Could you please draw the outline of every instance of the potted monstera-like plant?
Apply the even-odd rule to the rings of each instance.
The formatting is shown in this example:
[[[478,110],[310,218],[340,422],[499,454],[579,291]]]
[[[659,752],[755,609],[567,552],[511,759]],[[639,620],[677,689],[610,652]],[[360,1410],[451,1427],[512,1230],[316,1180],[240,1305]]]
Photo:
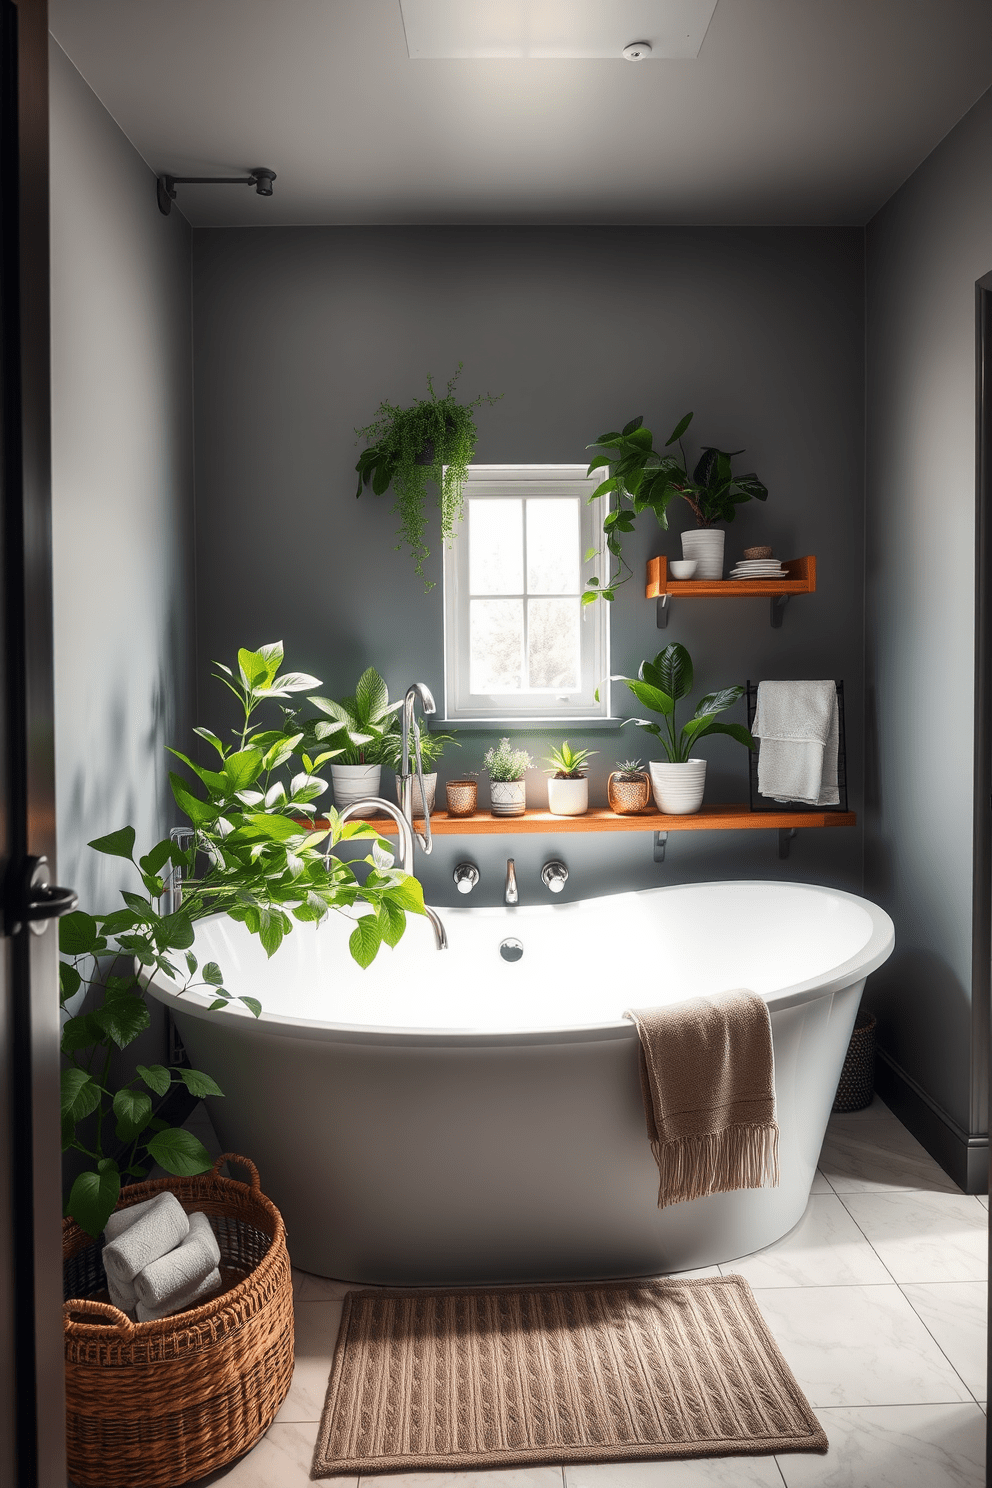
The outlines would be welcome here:
[[[718,524],[734,521],[737,506],[751,500],[767,500],[767,489],[755,473],[734,474],[731,461],[743,450],[729,452],[705,445],[691,474],[682,440],[693,418],[691,411],[679,421],[662,450],[654,449],[652,432],[644,428],[640,415],[618,431],[603,433],[590,448],[595,451],[588,473],[606,467],[607,476],[592,495],[616,497],[604,520],[605,545],[618,566],[605,586],[596,577],[590,578],[583,602],[592,602],[598,597],[612,599],[616,588],[630,577],[631,571],[622,556],[622,537],[633,530],[635,518],[645,510],[653,511],[661,528],[668,529],[668,509],[673,499],[685,499],[696,519],[696,529],[683,533],[683,557],[697,561],[696,579],[722,579],[725,532]],[[665,453],[677,443],[680,455]]]
[[[402,700],[390,703],[386,683],[374,667],[368,667],[359,678],[354,694],[339,701],[319,696],[308,697],[308,701],[331,720],[330,724],[318,724],[314,731],[319,742],[325,735],[333,740],[337,756],[330,764],[335,805],[340,809],[361,799],[380,795],[381,765],[391,757],[392,742],[398,735],[397,711],[403,706]]]
[[[637,700],[663,720],[662,724],[641,718],[627,719],[658,739],[666,759],[649,763],[655,800],[659,810],[667,814],[692,814],[700,809],[705,787],[706,760],[692,757],[692,751],[702,738],[715,734],[728,735],[749,749],[757,748],[752,736],[744,725],[718,722],[716,717],[739,700],[745,689],[737,685],[708,694],[699,701],[692,717],[678,730],[676,720],[677,704],[691,692],[693,685],[693,665],[687,649],[679,643],[671,643],[651,661],[642,662],[636,679],[618,675],[611,680],[622,680]]]
[[[496,396],[482,393],[468,404],[460,404],[453,393],[463,366],[460,362],[442,397],[437,396],[430,375],[427,380],[429,398],[418,399],[406,409],[383,400],[370,424],[356,431],[367,443],[356,465],[358,478],[357,498],[369,487],[377,496],[392,488],[396,503],[394,509],[400,520],[399,537],[414,557],[417,576],[424,577],[423,566],[431,551],[425,540],[427,529],[427,484],[430,479],[438,488],[442,542],[450,542],[462,512],[464,486],[478,436],[473,412],[483,404],[498,401]],[[435,586],[425,578],[426,591]]]

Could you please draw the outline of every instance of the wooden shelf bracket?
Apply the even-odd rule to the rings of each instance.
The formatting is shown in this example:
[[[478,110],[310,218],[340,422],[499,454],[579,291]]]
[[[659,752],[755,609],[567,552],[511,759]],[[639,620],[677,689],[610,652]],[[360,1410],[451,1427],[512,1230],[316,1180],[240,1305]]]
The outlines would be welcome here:
[[[780,860],[785,860],[789,858],[791,841],[797,837],[798,829],[794,827],[789,828],[779,828],[778,835],[778,856]]]

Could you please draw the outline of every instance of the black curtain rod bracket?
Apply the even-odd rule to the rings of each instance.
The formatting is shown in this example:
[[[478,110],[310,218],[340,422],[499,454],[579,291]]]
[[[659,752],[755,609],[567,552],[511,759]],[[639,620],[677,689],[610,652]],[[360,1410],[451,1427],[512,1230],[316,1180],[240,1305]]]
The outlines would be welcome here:
[[[161,174],[157,179],[157,198],[160,211],[165,215],[169,215],[172,203],[176,198],[176,188],[178,184],[242,184],[254,187],[258,195],[269,197],[273,196],[273,183],[276,178],[276,173],[266,168],[255,168],[247,176],[231,177],[180,177],[168,174]]]

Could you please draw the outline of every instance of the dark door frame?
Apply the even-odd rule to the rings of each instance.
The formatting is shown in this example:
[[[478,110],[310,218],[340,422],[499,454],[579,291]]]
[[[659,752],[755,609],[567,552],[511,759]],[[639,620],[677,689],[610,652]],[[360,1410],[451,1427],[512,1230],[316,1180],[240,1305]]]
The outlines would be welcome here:
[[[992,1062],[990,1015],[992,1000],[992,271],[976,282],[976,503],[974,798],[973,855],[971,1093],[970,1105],[970,1132],[977,1135],[989,1132],[989,1075]]]
[[[990,1006],[992,999],[992,271],[976,282],[976,573],[974,843],[971,1112],[971,1131],[988,1131],[989,1107],[989,1072],[992,1061]],[[988,1384],[992,1384],[992,1300],[990,1296],[989,1325]],[[986,1434],[987,1463],[992,1463],[992,1418],[987,1417]],[[990,1272],[992,1276],[992,1236],[990,1232]]]
[[[0,465],[3,485],[0,704],[3,716],[0,755],[0,842],[3,912],[0,927],[0,1262],[0,1336],[4,1435],[0,1442],[0,1479],[23,1488],[64,1488],[66,1480],[62,1299],[59,1101],[60,1068],[57,933],[50,927],[41,936],[30,933],[27,920],[29,858],[44,858],[55,868],[50,408],[48,85],[48,0],[0,0],[0,318]]]

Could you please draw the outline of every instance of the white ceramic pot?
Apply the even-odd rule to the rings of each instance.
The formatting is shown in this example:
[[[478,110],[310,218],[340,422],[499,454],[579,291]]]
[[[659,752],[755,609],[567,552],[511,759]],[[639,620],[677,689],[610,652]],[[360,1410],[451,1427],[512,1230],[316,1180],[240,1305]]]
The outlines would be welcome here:
[[[524,814],[526,807],[526,780],[508,782],[490,781],[491,813],[496,816],[515,816]]]
[[[683,559],[697,561],[697,566],[694,576],[695,580],[722,580],[724,571],[724,557],[725,531],[720,528],[699,528],[682,532]]]
[[[588,809],[588,778],[584,776],[579,778],[571,778],[557,779],[549,776],[548,783],[549,810],[552,814],[562,816],[577,816],[585,813]]]
[[[425,814],[423,806],[419,777],[414,773],[412,784],[412,808],[414,816],[422,818]],[[435,801],[437,778],[437,772],[423,774],[424,784],[429,809],[433,814],[435,807]],[[395,779],[397,802],[401,804],[401,793],[400,776],[396,775]]]
[[[331,762],[331,770],[334,804],[340,810],[353,802],[380,794],[381,765],[344,764]]]
[[[706,760],[693,759],[685,763],[651,762],[649,766],[655,802],[660,812],[675,815],[691,814],[697,812],[702,804],[705,786]]]

